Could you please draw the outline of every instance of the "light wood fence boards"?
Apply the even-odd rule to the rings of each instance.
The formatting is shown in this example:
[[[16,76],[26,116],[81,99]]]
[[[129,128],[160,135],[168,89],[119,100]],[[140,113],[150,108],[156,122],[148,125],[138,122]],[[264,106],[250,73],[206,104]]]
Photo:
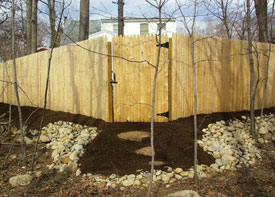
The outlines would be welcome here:
[[[198,113],[227,112],[245,110],[249,110],[250,102],[250,76],[249,71],[250,69],[248,55],[248,45],[247,41],[231,40],[216,38],[210,38],[194,37],[195,43],[195,59],[197,71],[198,105]],[[173,45],[172,80],[172,90],[173,94],[172,103],[172,115],[173,119],[193,115],[193,74],[191,56],[191,41],[187,35],[179,34],[174,34],[172,41]],[[264,83],[266,76],[266,67],[267,57],[262,53],[267,53],[268,48],[268,44],[254,43],[254,46],[258,48],[260,65],[259,72],[259,87],[256,98],[255,109],[260,109]],[[274,45],[270,60],[270,67],[268,87],[265,103],[265,107],[270,107],[275,106],[275,97],[274,86],[275,82],[274,63]],[[258,77],[257,66],[257,59],[254,52],[255,72],[255,81]]]
[[[129,121],[136,121],[147,122],[151,119],[153,80],[155,68],[151,65],[156,65],[158,49],[155,36],[151,35],[114,37],[112,44],[107,42],[107,39],[102,37],[77,43],[90,51],[88,51],[74,44],[54,49],[51,67],[47,108],[52,110],[61,111],[90,116],[108,121],[124,122]],[[213,38],[194,37],[195,43],[195,59],[197,75],[198,105],[198,113],[227,112],[234,111],[249,110],[250,102],[250,70],[248,54],[248,42],[244,41]],[[161,47],[161,56],[156,91],[156,105],[155,114],[169,111],[169,119],[172,120],[193,115],[194,106],[193,89],[193,73],[191,51],[191,42],[189,36],[182,34],[174,34],[170,40],[170,49]],[[15,59],[16,63],[21,105],[26,106],[43,107],[49,55],[50,50]],[[266,77],[267,59],[269,44],[253,43],[254,47],[255,77],[255,85],[258,80],[258,89],[255,104],[256,110],[261,107],[264,85]],[[13,72],[12,61],[0,63],[0,102],[16,104],[16,99],[13,84]],[[269,78],[265,100],[265,108],[275,107],[275,47],[273,44],[270,59]],[[117,84],[110,85],[112,78],[112,68],[116,78]],[[168,121],[167,117],[155,116],[156,121]],[[164,35],[162,43],[168,42],[168,37]],[[113,52],[114,58],[109,57]],[[259,53],[257,55],[255,47]]]
[[[59,47],[54,49],[51,65],[50,80],[48,94],[47,108],[52,110],[61,111],[91,116],[108,121],[108,78],[107,74],[108,64],[108,57],[93,53],[76,46],[72,45]],[[19,89],[21,106],[36,106],[43,107],[49,55],[51,50],[38,53],[16,59],[18,83],[25,93],[25,94]],[[107,39],[102,37],[94,40],[89,40],[78,43],[80,45],[88,49],[104,54],[108,54]],[[1,64],[1,80],[6,81],[13,81],[12,60]],[[2,102],[16,104],[14,89],[12,85],[8,84],[0,98]],[[2,86],[3,87],[7,83],[3,83]]]
[[[143,121],[147,122],[151,119],[153,80],[155,70],[153,66],[145,62],[143,63],[138,63],[141,61],[146,60],[150,62],[150,64],[156,65],[158,49],[155,36],[151,35],[144,35],[146,36],[116,37],[113,38],[113,55],[117,57],[122,57],[129,60],[129,61],[119,58],[114,58],[113,62],[114,72],[116,75],[116,79],[118,83],[113,85],[114,91],[114,120],[119,122],[132,121]],[[162,113],[168,111],[168,49],[162,47],[161,52],[161,57],[159,66],[158,79],[156,87],[156,113]],[[155,121],[167,121],[166,117],[155,116]],[[167,36],[163,36],[163,42],[167,42],[168,40]],[[137,62],[131,62],[133,61],[139,61]]]

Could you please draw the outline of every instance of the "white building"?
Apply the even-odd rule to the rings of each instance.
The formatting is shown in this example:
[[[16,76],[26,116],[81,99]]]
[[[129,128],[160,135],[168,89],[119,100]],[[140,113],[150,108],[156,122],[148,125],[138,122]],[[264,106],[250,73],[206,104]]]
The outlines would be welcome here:
[[[134,19],[125,19],[124,22],[124,35],[135,35],[150,34],[154,34],[158,33],[158,29],[160,28],[160,24],[158,19],[154,19],[152,18],[148,19],[144,18],[138,18]],[[107,30],[117,35],[118,33],[118,24],[116,19],[103,19],[101,23],[101,30]],[[167,33],[169,35],[176,32],[176,21],[173,17],[173,19],[162,19],[162,31],[163,33]]]
[[[134,35],[153,34],[157,34],[160,27],[159,19],[155,18],[125,18],[124,21],[124,35]],[[113,35],[118,35],[118,19],[101,19],[99,20],[90,20],[89,27],[89,39],[95,38],[101,36],[107,36],[110,41]],[[78,41],[79,21],[66,21],[64,28],[64,32],[66,36],[62,34],[61,43],[63,45],[72,43],[71,39],[76,42]],[[162,34],[168,34],[168,37],[172,37],[172,33],[176,33],[176,18],[168,18],[170,19],[162,18]],[[69,35],[70,39],[67,39]]]

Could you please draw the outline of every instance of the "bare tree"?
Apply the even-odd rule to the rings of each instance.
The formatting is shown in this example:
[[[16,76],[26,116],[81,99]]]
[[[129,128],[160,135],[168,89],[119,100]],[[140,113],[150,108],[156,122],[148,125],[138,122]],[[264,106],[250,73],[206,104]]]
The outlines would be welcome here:
[[[156,85],[159,68],[160,56],[161,50],[162,34],[162,30],[163,26],[161,24],[160,27],[158,30],[158,34],[156,39],[158,44],[158,48],[157,61],[155,67],[154,65],[155,73],[154,71],[153,86],[152,104],[151,121],[151,150],[152,154],[151,163],[151,170],[150,174],[149,185],[147,195],[149,197],[151,196],[152,185],[154,172],[155,153],[154,146],[154,121],[155,107],[156,89]],[[162,24],[162,10],[164,6],[169,0],[156,0],[152,1],[148,0],[145,0],[147,3],[158,10],[158,15],[159,23]]]
[[[250,71],[250,120],[251,118],[250,131],[252,136],[256,141],[257,135],[256,137],[255,124],[255,112],[254,108],[255,102],[255,96],[254,81],[255,75],[254,66],[252,42],[251,23],[251,11],[250,6],[251,8],[250,0],[248,0],[246,1],[247,5],[247,29],[249,48],[249,53]]]
[[[49,12],[50,30],[51,28],[51,42],[50,46],[51,48],[56,44],[54,39],[55,39],[57,33],[55,27],[56,19],[55,4],[55,0],[48,0],[48,4],[47,4]]]
[[[79,34],[79,41],[85,40],[88,39],[89,33],[89,0],[80,0],[80,17]]]
[[[31,29],[29,29],[28,25],[27,12],[26,14],[27,6],[26,1],[21,0],[17,0],[15,6],[16,15],[15,20],[15,58],[20,57],[31,53],[27,50],[29,50],[31,45],[30,46],[31,37],[29,41],[27,34],[31,33]],[[1,4],[4,2],[0,0],[0,11],[3,15],[4,19],[0,18],[3,22],[0,26],[0,57],[1,61],[12,60],[11,43],[11,15],[9,14],[11,5],[11,0],[6,0],[7,3]],[[46,45],[49,39],[49,26],[47,22],[41,18],[37,24],[37,39],[37,47],[44,46]],[[40,10],[38,8],[38,15]],[[31,22],[31,17],[29,21]]]
[[[205,1],[204,5],[209,12],[218,19],[220,20],[224,27],[226,31],[227,38],[231,39],[232,38],[233,30],[233,25],[235,21],[236,15],[236,11],[233,7],[232,5],[233,5],[232,0],[214,0],[210,1]]]
[[[123,36],[124,34],[124,10],[123,12],[124,4],[124,0],[118,0],[118,35],[119,35]]]
[[[20,127],[21,145],[21,150],[23,157],[23,164],[25,167],[27,162],[26,159],[26,147],[24,139],[23,126],[22,115],[20,101],[18,90],[18,86],[16,69],[15,54],[15,24],[14,26],[15,20],[15,9],[14,0],[12,0],[12,37],[12,55],[13,65],[13,69],[14,85],[17,102],[19,117]]]
[[[191,43],[191,56],[192,60],[193,76],[193,81],[194,89],[193,93],[194,97],[194,178],[197,184],[198,179],[197,172],[197,162],[198,164],[197,157],[197,129],[197,81],[197,71],[195,58],[195,44],[197,41],[194,37],[196,20],[197,14],[197,10],[199,2],[197,0],[191,1],[190,1],[192,5],[191,5],[193,9],[193,14],[191,22],[191,26],[188,22],[184,13],[183,12],[183,5],[178,1],[180,0],[176,0],[176,3],[179,10],[181,14],[183,21],[182,21],[186,30],[188,33]]]
[[[32,38],[31,34],[32,30],[31,26],[32,22],[31,24],[32,14],[32,0],[27,0],[26,3],[27,11],[27,15],[26,30],[26,42],[27,54],[31,54],[31,38]]]
[[[49,19],[51,36],[50,41],[50,48],[52,48],[54,44],[56,46],[54,47],[60,46],[60,42],[62,31],[62,23],[56,23],[57,19],[60,19],[62,13],[64,12],[63,7],[63,0],[62,2],[54,0],[47,0],[47,2],[43,1],[45,0],[39,0],[48,7],[48,15]],[[66,4],[65,9],[71,4],[71,0]]]
[[[0,25],[1,25],[6,21],[8,20],[8,16],[7,9],[9,2],[8,0],[0,0],[0,9],[1,13],[0,20]]]
[[[32,0],[32,5],[31,22],[31,53],[36,53],[37,49],[37,10],[38,0]]]
[[[263,111],[264,107],[264,103],[266,96],[267,88],[269,77],[269,73],[270,59],[272,48],[272,42],[270,42],[269,45],[266,57],[267,57],[266,72],[266,76],[265,80],[263,93],[261,106],[260,117],[260,121],[258,127],[258,129],[260,129],[262,122]],[[275,0],[273,0],[272,7],[271,16],[270,18],[272,19],[274,15],[274,6]],[[273,25],[271,25],[270,34],[270,38],[273,38]]]
[[[262,42],[268,42],[268,35],[267,16],[267,0],[254,0],[255,9],[257,18],[259,33],[259,41]]]
[[[44,104],[43,109],[42,116],[40,124],[39,133],[35,145],[32,158],[31,170],[33,170],[34,166],[35,158],[39,141],[41,136],[43,123],[44,123],[45,114],[47,103],[47,98],[49,82],[50,77],[51,63],[53,51],[56,46],[57,46],[55,43],[59,38],[60,37],[56,34],[55,36],[57,37],[53,38],[54,44],[53,42],[50,52],[48,62],[48,68],[47,73],[46,84],[44,96]],[[65,9],[65,0],[63,0],[62,3],[62,7],[58,24],[58,26],[61,26],[62,17]]]

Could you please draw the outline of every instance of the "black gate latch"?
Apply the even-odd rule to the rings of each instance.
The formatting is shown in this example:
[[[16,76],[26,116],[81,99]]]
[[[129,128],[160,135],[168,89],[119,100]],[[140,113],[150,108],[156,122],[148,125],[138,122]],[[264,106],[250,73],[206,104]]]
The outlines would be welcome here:
[[[111,74],[113,74],[112,81],[109,82],[112,84],[117,84],[119,82],[116,81],[116,77],[114,72]]]
[[[169,118],[169,111],[162,113],[158,113],[157,116],[163,116],[167,118]]]
[[[168,48],[169,48],[169,42],[164,43],[160,44],[161,47]],[[158,48],[159,44],[156,45]]]

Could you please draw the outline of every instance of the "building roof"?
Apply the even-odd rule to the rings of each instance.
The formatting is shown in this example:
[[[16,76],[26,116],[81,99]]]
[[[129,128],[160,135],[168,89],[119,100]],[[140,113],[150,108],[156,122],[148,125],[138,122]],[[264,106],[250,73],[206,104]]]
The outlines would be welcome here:
[[[77,20],[69,20],[65,22],[63,30],[64,34],[62,34],[61,39],[61,45],[65,45],[73,43],[72,42],[71,40],[78,42],[79,28],[79,21]],[[90,20],[89,23],[89,35],[101,31],[101,20]]]
[[[159,22],[159,18],[124,18],[124,21],[127,22]],[[114,23],[118,21],[118,19],[116,18],[112,18],[110,19],[101,19],[102,23]],[[176,18],[162,18],[162,20],[161,18],[162,22],[176,22]]]

